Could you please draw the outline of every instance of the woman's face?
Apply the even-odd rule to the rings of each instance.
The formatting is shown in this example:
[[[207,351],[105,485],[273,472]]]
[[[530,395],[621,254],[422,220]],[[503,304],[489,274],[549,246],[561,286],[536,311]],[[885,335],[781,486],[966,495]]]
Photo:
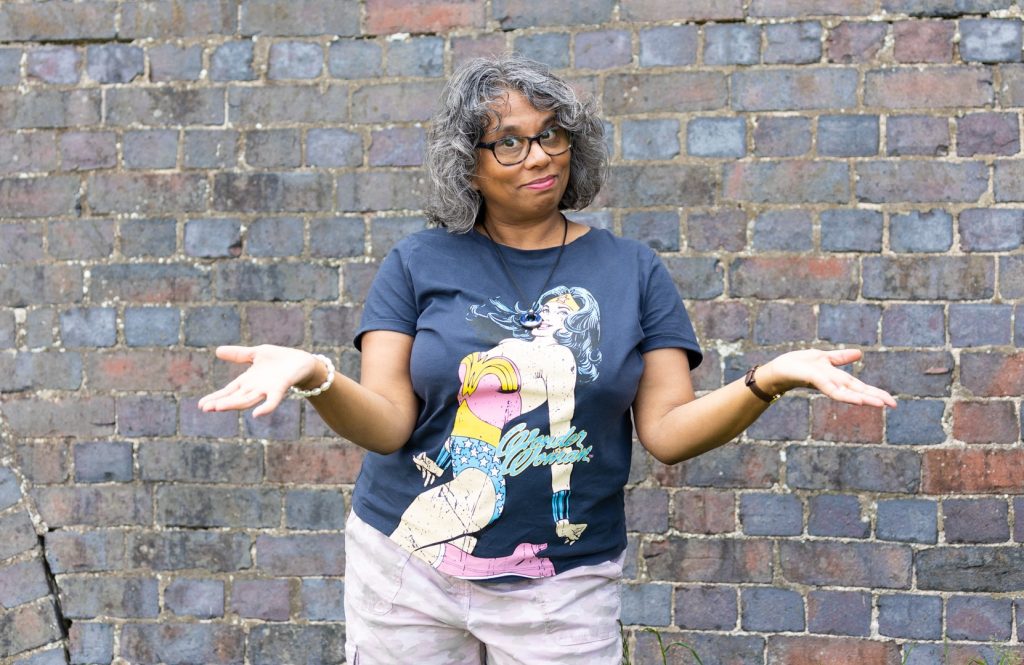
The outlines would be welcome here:
[[[486,212],[489,218],[508,222],[525,221],[541,221],[550,216],[558,216],[558,205],[568,185],[570,157],[570,150],[555,156],[547,155],[535,140],[524,162],[510,166],[500,164],[490,149],[478,148],[478,163],[472,182],[484,199]],[[498,118],[493,117],[480,142],[489,143],[507,136],[534,136],[555,125],[554,113],[538,111],[520,92],[509,91],[506,97],[495,102],[494,109]]]
[[[556,332],[565,331],[565,320],[571,312],[571,309],[552,300],[543,305],[539,311],[541,322],[540,326],[532,330],[533,337],[552,337]]]

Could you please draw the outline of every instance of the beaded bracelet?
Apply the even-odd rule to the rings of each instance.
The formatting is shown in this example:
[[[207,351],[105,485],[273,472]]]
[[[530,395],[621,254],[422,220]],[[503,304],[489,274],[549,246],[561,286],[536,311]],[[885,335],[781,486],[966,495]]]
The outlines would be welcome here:
[[[292,385],[290,391],[295,397],[308,398],[318,396],[330,388],[333,382],[335,375],[335,368],[331,360],[326,356],[316,353],[313,357],[319,360],[326,366],[328,373],[325,381],[319,387],[309,390],[302,390]]]

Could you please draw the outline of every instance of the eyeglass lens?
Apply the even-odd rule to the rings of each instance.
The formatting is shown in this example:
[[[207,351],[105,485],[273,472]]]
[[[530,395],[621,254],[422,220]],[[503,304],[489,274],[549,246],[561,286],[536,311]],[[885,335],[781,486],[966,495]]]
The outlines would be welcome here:
[[[514,164],[525,160],[532,146],[533,141],[536,141],[549,156],[556,156],[565,152],[571,146],[568,132],[560,127],[553,127],[534,137],[511,136],[503,137],[494,144],[493,152],[500,163],[507,165]]]

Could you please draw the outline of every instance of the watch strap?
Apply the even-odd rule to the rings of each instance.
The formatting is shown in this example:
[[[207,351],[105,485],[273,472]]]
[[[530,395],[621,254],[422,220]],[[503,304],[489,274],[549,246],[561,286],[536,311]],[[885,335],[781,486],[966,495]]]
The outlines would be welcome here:
[[[779,399],[782,395],[771,395],[760,388],[757,384],[755,378],[755,372],[761,365],[755,365],[746,372],[744,379],[744,384],[760,399],[770,404]]]

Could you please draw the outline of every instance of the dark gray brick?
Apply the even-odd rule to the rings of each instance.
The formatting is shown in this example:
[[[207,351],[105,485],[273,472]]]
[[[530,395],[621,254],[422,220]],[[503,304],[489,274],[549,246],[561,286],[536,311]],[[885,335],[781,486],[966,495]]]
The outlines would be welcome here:
[[[280,494],[277,490],[252,488],[236,489],[191,485],[159,486],[155,492],[157,508],[156,517],[158,524],[167,526],[204,527],[277,527],[280,520]]]
[[[883,218],[881,212],[869,210],[857,210],[838,209],[822,211],[820,219],[821,227],[821,246],[823,250],[838,252],[878,252],[882,250]]]
[[[328,52],[328,68],[331,76],[348,79],[373,78],[380,76],[383,72],[382,65],[382,47],[378,42],[367,40],[360,39],[356,40],[338,40],[331,43]]]
[[[952,596],[947,600],[946,619],[946,637],[955,640],[973,640],[1003,642],[1010,640],[1012,631],[1012,601],[1008,598],[989,598],[977,596]]]
[[[554,69],[568,68],[570,62],[569,53],[569,34],[561,32],[543,33],[516,36],[514,43],[514,49],[521,53],[529,53],[531,58],[543,63]],[[643,45],[641,45],[641,53],[643,53]],[[641,55],[641,63],[643,60],[643,55]]]
[[[741,590],[741,618],[743,630],[752,631],[803,631],[805,627],[803,600],[799,592],[787,589],[748,587]]]
[[[912,573],[912,551],[909,546],[863,542],[850,543],[820,540],[810,541],[794,539],[781,541],[779,545],[779,560],[783,578],[791,583],[821,586],[849,586],[879,588],[910,588]]]
[[[623,30],[599,30],[576,33],[574,45],[574,60],[576,68],[591,69],[605,69],[629,65],[632,59],[631,48],[631,33]]]
[[[801,534],[803,530],[803,508],[798,496],[758,493],[741,494],[740,509],[740,518],[744,534],[751,535],[793,536]]]
[[[962,156],[987,155],[1014,155],[1020,152],[1019,121],[1016,113],[969,113],[957,119],[957,155]]]
[[[383,83],[361,86],[352,94],[352,120],[361,123],[380,123],[425,121],[429,119],[435,106],[441,89],[437,81],[394,83]]]
[[[303,618],[313,621],[344,621],[345,617],[343,600],[344,592],[344,581],[335,579],[313,579],[307,578],[302,580],[300,591],[300,611]]]
[[[739,23],[729,23],[718,25],[712,24],[705,26],[704,34],[705,42],[703,55],[704,63],[710,65],[758,64],[759,60],[761,33],[759,26]]]
[[[715,199],[715,175],[710,167],[692,164],[671,164],[673,165],[613,166],[606,186],[599,197],[599,201],[615,201],[616,206],[626,207],[710,205]]]
[[[809,251],[812,247],[812,221],[809,213],[802,210],[775,210],[762,213],[754,219],[753,242],[754,248],[760,250]]]
[[[70,222],[56,221],[49,224],[49,252],[54,258],[76,260],[107,258],[113,253],[114,239],[114,224],[112,220],[78,220]]]
[[[959,217],[959,224],[962,248],[966,251],[1003,251],[1016,249],[1024,243],[1024,210],[976,208],[962,211]]]
[[[786,452],[787,482],[790,487],[802,489],[826,489],[879,491],[890,492],[915,492],[919,488],[921,460],[914,451],[856,447],[831,448],[815,446],[789,446]]]
[[[185,436],[209,437],[213,438],[236,437],[238,432],[238,415],[235,411],[213,412],[201,412],[197,407],[198,398],[182,398],[180,404],[180,433]]]
[[[966,13],[978,13],[983,14],[996,10],[1009,8],[1010,4],[1009,0],[883,0],[881,8],[890,13],[906,13],[912,16],[927,16],[956,17]]]
[[[115,127],[138,124],[148,126],[217,125],[224,124],[224,90],[216,88],[196,89],[181,89],[174,87],[161,87],[143,88],[123,87],[106,90],[107,122]]]
[[[310,490],[299,489],[288,491],[285,498],[286,514],[286,525],[293,529],[324,530],[338,530],[343,528],[345,517],[345,502],[344,497],[340,492],[333,490]]]
[[[338,297],[337,268],[302,263],[261,265],[241,263],[215,266],[216,291],[219,297],[224,299],[250,301],[299,301],[308,299],[321,300],[332,300]]]
[[[961,38],[959,48],[962,59],[966,62],[1017,62],[1021,60],[1022,42],[1022,34],[1021,21],[1016,19],[972,19],[966,18],[959,21]]]
[[[184,579],[180,578],[172,581],[164,591],[164,598],[165,606],[169,611],[178,616],[192,616],[202,619],[221,617],[224,613],[224,584],[223,580],[201,579]]]
[[[368,160],[370,166],[420,166],[423,162],[423,157],[426,147],[426,138],[424,130],[419,127],[387,127],[382,129],[372,131]],[[347,151],[351,156],[346,157],[346,161],[350,161],[357,165],[361,163],[362,156],[362,145],[360,140],[358,145],[350,147]]]
[[[898,541],[929,544],[937,543],[937,502],[929,499],[890,499],[877,501],[876,534],[880,540]]]
[[[0,48],[0,86],[5,86],[16,85],[20,79],[20,63],[23,51],[19,48]]]
[[[247,132],[245,136],[245,161],[250,166],[260,168],[277,168],[296,167],[301,164],[301,139],[299,129],[273,129]]]
[[[190,308],[186,311],[185,320],[185,346],[196,346],[203,347],[230,344],[237,344],[241,339],[241,327],[240,314],[237,307],[231,306],[210,306]]]
[[[679,139],[679,124],[677,120],[666,119],[656,120],[627,120],[622,123],[622,158],[630,160],[671,159],[678,155],[680,150]]]
[[[852,108],[856,106],[857,71],[850,69],[807,67],[758,70],[739,70],[732,75],[731,106],[737,111],[802,110]]]
[[[0,229],[0,237],[3,241],[0,245],[0,262],[7,264],[28,264],[42,262],[45,257],[44,247],[45,229],[43,224],[35,222],[6,222]]]
[[[935,304],[892,304],[887,307],[882,317],[882,343],[889,346],[942,346],[945,342],[945,321],[944,306]]]
[[[280,663],[301,661],[323,663],[333,663],[338,661],[340,654],[344,653],[344,627],[340,624],[313,624],[304,626],[292,625],[260,625],[250,632],[248,654],[253,665],[276,665]]]
[[[805,155],[811,149],[811,126],[810,119],[797,116],[784,116],[780,117],[766,116],[759,116],[753,129],[754,151],[758,156],[779,157],[788,157]]]
[[[173,44],[161,44],[151,47],[148,51],[150,62],[150,79],[155,82],[176,81],[194,81],[199,80],[203,67],[202,60],[202,47],[198,45],[186,46],[180,46]]]
[[[72,665],[109,662],[113,659],[114,627],[110,624],[74,622],[69,631],[69,649]]]
[[[770,24],[765,26],[765,33],[766,43],[763,57],[765,64],[806,64],[820,61],[822,54],[822,46],[821,42],[822,30],[821,24],[816,21],[800,21],[795,23]]]
[[[687,151],[689,155],[707,157],[742,157],[746,151],[746,126],[745,119],[741,117],[731,118],[707,117],[709,118],[694,118],[687,123]]]
[[[142,75],[144,68],[144,52],[142,48],[123,44],[101,44],[87,47],[87,73],[92,80],[101,83],[127,83]]]
[[[343,257],[363,255],[365,242],[365,228],[361,218],[339,217],[337,218],[315,219],[310,221],[310,251],[313,256],[330,257]]]
[[[697,587],[676,587],[675,622],[680,628],[696,630],[730,630],[735,629],[738,615],[738,606],[736,589],[731,587],[717,586],[701,586]]]
[[[79,132],[71,131],[60,135],[59,142],[63,169],[72,171],[77,170],[87,170],[113,167],[117,164],[116,141],[116,135],[111,132]]]
[[[80,202],[77,186],[73,190],[68,176],[44,176],[39,178],[18,179],[4,178],[0,180],[0,205],[5,209],[5,216],[9,218],[44,217],[69,214]],[[78,183],[78,177],[73,178]]]
[[[444,38],[433,36],[419,36],[388,42],[388,52],[386,73],[391,76],[414,77],[438,77],[444,75]]]
[[[237,154],[238,132],[227,130],[187,130],[184,135],[184,164],[186,168],[218,168],[235,166],[237,161]]]
[[[360,166],[363,162],[363,142],[360,134],[348,130],[337,128],[320,128],[309,130],[306,137],[306,160],[308,165],[312,166],[333,167]],[[371,152],[371,165],[404,165],[393,163],[386,159],[374,164],[373,154]],[[381,131],[399,131],[394,129]]]
[[[11,608],[50,595],[49,585],[42,560],[34,558],[29,560],[14,563],[0,567],[0,607]]]
[[[943,443],[946,439],[946,433],[942,422],[945,406],[944,402],[937,400],[903,400],[899,409],[886,411],[887,439],[889,443],[917,445]]]
[[[753,162],[727,161],[723,166],[723,197],[728,200],[745,201],[756,203],[846,203],[849,199],[849,165],[837,162],[793,160],[764,161]]]
[[[99,124],[101,115],[101,101],[99,90],[41,90],[0,92],[0,118],[6,128],[12,129],[35,128],[82,128]]]
[[[809,497],[808,534],[818,536],[857,538],[866,538],[870,531],[870,521],[862,513],[858,497],[851,495],[840,495],[826,494]]]
[[[180,480],[197,482],[218,483],[234,482],[239,483],[256,483],[260,481],[263,469],[261,449],[257,446],[228,443],[178,441],[153,443],[147,442],[139,444],[138,457],[140,476],[143,480],[162,481]]]
[[[166,257],[175,253],[177,241],[176,236],[176,219],[127,219],[120,222],[121,253],[129,257],[141,257],[145,256],[160,257]]]
[[[868,593],[844,591],[811,590],[807,597],[808,631],[812,633],[859,636],[866,637],[871,633],[871,597]]]
[[[300,415],[301,402],[295,401],[282,402],[271,414],[254,418],[251,411],[246,411],[243,415],[243,429],[246,436],[260,439],[281,440],[295,440],[299,438]]]
[[[52,601],[42,603],[27,604],[0,615],[0,631],[5,639],[0,642],[0,657],[4,658],[61,640],[61,630]],[[54,651],[44,652],[46,660],[42,665],[54,665],[53,659],[49,657]],[[63,649],[57,649],[63,663]],[[26,660],[19,659],[18,663],[25,663]]]
[[[61,313],[60,318],[61,337],[66,347],[70,348],[93,347],[106,347],[113,346],[116,342],[116,310],[108,307],[95,307],[93,308],[72,308]]]
[[[427,187],[426,178],[421,171],[379,171],[348,173],[341,175],[337,178],[337,201],[338,209],[344,211],[417,210],[422,206]]]
[[[260,619],[266,621],[287,621],[290,616],[290,586],[287,580],[255,579],[251,580],[235,580],[232,587],[231,610],[242,618]]]
[[[179,339],[180,311],[176,308],[155,307],[137,308],[130,307],[125,309],[124,320],[124,333],[126,343],[130,346],[167,346],[177,344]]]
[[[622,586],[622,603],[621,620],[624,625],[638,624],[648,626],[665,626],[670,625],[671,598],[672,590],[671,586],[662,584],[627,584]]]
[[[71,575],[64,575],[59,580],[64,616],[73,619],[89,619],[101,616],[121,618],[154,618],[159,614],[158,601],[158,579],[148,577],[82,577]]]
[[[1005,499],[966,499],[948,498],[942,502],[943,526],[946,543],[997,543],[1009,540],[1008,507]]]
[[[205,208],[208,191],[205,177],[198,175],[171,173],[105,173],[92,176],[89,181],[88,201],[94,213],[137,213],[158,215],[163,213],[200,211]]]
[[[886,132],[887,155],[896,156],[913,155],[932,156],[943,156],[948,154],[950,143],[949,121],[945,118],[930,116],[909,115],[887,117]]]
[[[870,299],[893,298],[899,299],[966,300],[990,298],[994,292],[994,265],[990,258],[978,256],[957,257],[865,257],[862,263],[863,296]]]
[[[904,214],[893,214],[890,219],[890,248],[897,252],[945,252],[952,246],[953,234],[953,220],[951,215],[943,210],[934,209],[926,212],[915,211]]]
[[[314,212],[330,208],[332,185],[330,177],[324,174],[304,173],[218,173],[214,177],[213,209],[246,212]]]
[[[26,59],[26,72],[29,77],[36,78],[46,83],[59,84],[74,84],[79,81],[82,56],[80,50],[73,46],[42,46],[28,51]]]
[[[324,34],[346,36],[359,35],[360,13],[360,6],[352,4],[325,3],[321,0],[292,0],[284,5],[276,0],[247,0],[242,6],[240,32],[244,35],[290,36],[318,36]]]
[[[965,162],[953,163],[923,160],[894,160],[890,161],[868,161],[857,164],[858,181],[856,187],[857,200],[873,203],[889,203],[906,202],[910,203],[945,202],[975,202],[988,188],[988,168],[980,162]]]
[[[19,391],[33,389],[54,389],[77,390],[81,385],[83,373],[81,355],[76,352],[19,352],[13,355],[0,355],[0,366],[4,375],[0,382],[0,391]]]
[[[880,635],[917,640],[938,639],[942,635],[942,599],[938,596],[899,594],[881,595],[878,600],[878,622]]]
[[[150,38],[165,39],[169,37],[195,37],[211,35],[234,34],[237,27],[236,16],[238,3],[234,0],[132,0],[123,3],[119,34],[128,38]]]
[[[311,576],[316,577],[342,575],[344,570],[344,536],[334,533],[328,534],[311,534],[279,536],[261,535],[257,537],[256,546],[257,568],[267,574],[277,576]]]
[[[538,4],[521,0],[495,0],[492,10],[494,19],[498,21],[503,29],[510,29],[554,25],[598,24],[608,21],[611,17],[614,3],[610,0],[598,0],[582,4],[562,1]]]
[[[863,157],[877,154],[879,146],[879,117],[871,115],[826,115],[820,117],[818,121],[818,154],[825,156],[850,157]]]
[[[247,253],[252,256],[296,256],[301,255],[303,248],[303,222],[300,218],[292,217],[270,217],[257,219],[248,224],[246,248]]]
[[[254,50],[254,42],[246,41],[229,42],[219,45],[210,56],[210,79],[214,81],[254,80],[256,76],[253,66]]]
[[[968,347],[990,345],[1007,345],[1011,343],[1011,321],[1012,307],[1007,304],[950,304],[949,309],[949,327],[951,344],[957,347]]]
[[[606,77],[602,106],[604,112],[612,115],[657,112],[677,113],[689,111],[701,111],[718,110],[726,105],[728,97],[728,87],[724,74],[717,72],[675,72],[660,74],[645,73],[641,74],[611,74]]]
[[[163,530],[158,532],[134,532],[129,534],[126,547],[128,566],[132,568],[144,568],[158,571],[199,569],[211,573],[225,572],[232,573],[249,569],[253,566],[250,554],[251,542],[250,537],[244,533],[208,530]]]
[[[177,427],[177,404],[173,397],[153,395],[126,395],[117,398],[116,407],[118,433],[123,436],[167,436],[175,434]]]
[[[159,663],[182,665],[189,663],[205,663],[209,665],[227,665],[244,661],[245,655],[245,636],[243,627],[213,623],[179,623],[170,621],[162,624],[125,624],[121,631],[121,655],[130,662],[149,665]]]
[[[0,468],[0,510],[5,510],[17,503],[21,500],[21,496],[20,481],[9,468],[5,466]],[[9,607],[12,605],[0,602]]]
[[[166,169],[175,167],[177,162],[178,140],[178,130],[147,130],[124,132],[122,144],[124,163],[127,168],[153,169]]]
[[[622,217],[622,232],[624,237],[632,238],[643,242],[656,251],[678,251],[680,246],[680,223],[679,214],[674,211],[631,212]]]
[[[222,218],[220,219],[194,219],[186,222],[184,232],[184,246],[186,255],[204,258],[227,257],[238,257],[242,252],[241,224],[238,219]]]
[[[976,592],[1005,593],[1024,589],[1024,550],[1015,545],[1007,547],[973,547],[969,546],[954,548],[940,547],[920,550],[915,555],[918,589]]]
[[[291,79],[310,79],[318,77],[322,71],[324,63],[324,55],[323,48],[320,44],[311,42],[287,41],[273,43],[270,48],[269,55],[268,79],[274,80]]]
[[[133,463],[132,444],[125,442],[83,442],[74,444],[75,480],[80,483],[127,482],[132,481],[133,473]]]

